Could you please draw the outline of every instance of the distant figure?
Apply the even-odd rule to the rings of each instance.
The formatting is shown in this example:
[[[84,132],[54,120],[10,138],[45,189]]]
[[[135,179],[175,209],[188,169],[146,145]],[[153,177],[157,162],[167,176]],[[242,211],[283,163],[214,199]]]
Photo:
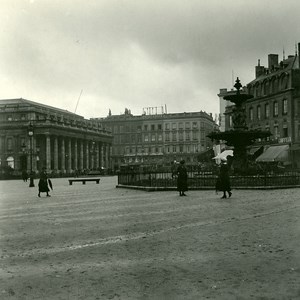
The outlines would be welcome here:
[[[28,178],[28,174],[26,170],[23,170],[22,173],[22,178],[24,182],[27,182]]]
[[[231,190],[229,172],[229,167],[226,159],[222,159],[221,162],[221,164],[219,174],[216,185],[216,190],[223,191],[223,197],[222,195],[221,199],[227,198],[226,192],[227,192],[229,197],[231,197],[232,193]]]
[[[40,179],[38,185],[39,188],[38,197],[40,197],[40,193],[42,192],[46,192],[46,196],[49,197],[50,197],[49,193],[50,189],[49,188],[48,183],[50,183],[50,187],[52,187],[52,184],[50,180],[48,180],[48,176],[46,170],[46,168],[44,167],[41,172],[40,175]]]
[[[177,187],[180,196],[186,196],[186,194],[184,192],[188,190],[187,181],[187,170],[185,166],[185,162],[183,159],[180,163],[180,164],[177,169],[177,176],[178,174],[177,181]]]
[[[176,160],[171,163],[171,168],[172,178],[174,178],[176,176],[177,172],[177,164]]]

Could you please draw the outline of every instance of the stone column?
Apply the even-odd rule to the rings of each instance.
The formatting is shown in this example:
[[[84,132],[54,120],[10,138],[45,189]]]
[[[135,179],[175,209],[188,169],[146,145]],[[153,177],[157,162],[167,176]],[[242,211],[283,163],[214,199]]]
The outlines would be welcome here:
[[[60,168],[63,173],[65,173],[65,141],[63,137],[61,140],[61,168]]]
[[[101,143],[101,147],[99,148],[101,148],[100,159],[101,167],[104,167],[104,155],[103,151],[104,153],[104,148],[103,143]]]
[[[32,168],[35,173],[37,170],[37,161],[36,156],[37,158],[36,147],[36,138],[34,135],[32,138],[32,150],[31,148],[32,154]]]
[[[90,147],[90,169],[93,169],[94,167],[94,144],[92,143]]]
[[[48,133],[46,136],[46,167],[47,171],[51,170],[51,143],[50,136]]]
[[[83,158],[84,155],[82,154],[84,153],[83,148],[83,142],[84,141],[80,140],[80,153],[79,168],[81,170],[83,170],[84,167]]]
[[[108,143],[106,146],[106,155],[105,159],[106,163],[106,168],[107,168],[111,167],[109,165],[109,160],[110,148]]]
[[[89,167],[89,144],[87,139],[86,141],[86,152],[85,150],[86,156],[86,169],[89,169],[90,165]]]
[[[112,156],[113,152],[112,154],[113,148],[112,150],[112,146],[110,143],[109,148],[110,148],[109,157],[109,166],[112,170],[113,169],[113,165],[112,160],[113,154]]]
[[[75,139],[74,144],[74,169],[77,170],[78,168],[78,148],[77,139]]]
[[[58,170],[58,139],[56,135],[54,138],[54,170],[58,171],[56,170]]]
[[[69,138],[68,141],[68,154],[67,167],[67,171],[70,173],[72,170],[72,147],[71,138]]]
[[[30,139],[32,138],[28,138],[27,143],[26,149],[27,151],[27,170],[29,175],[30,171],[31,165],[30,166],[31,158],[31,153],[32,149],[30,147],[31,144]]]
[[[95,144],[95,161],[96,159],[95,164],[96,164],[95,167],[97,170],[99,167],[99,144],[97,141]]]

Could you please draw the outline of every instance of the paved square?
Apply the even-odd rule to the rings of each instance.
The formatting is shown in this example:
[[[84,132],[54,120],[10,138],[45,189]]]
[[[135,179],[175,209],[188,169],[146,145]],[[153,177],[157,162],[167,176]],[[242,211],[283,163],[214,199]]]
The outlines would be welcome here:
[[[189,191],[187,197],[179,197],[177,192],[148,192],[115,188],[117,177],[102,177],[99,185],[94,182],[68,184],[68,179],[53,179],[54,190],[49,197],[37,198],[37,180],[35,188],[29,188],[28,184],[21,181],[0,181],[0,252],[1,266],[0,299],[279,299],[300,299],[300,189],[294,189],[263,191],[233,190],[233,198],[223,200],[213,191]]]

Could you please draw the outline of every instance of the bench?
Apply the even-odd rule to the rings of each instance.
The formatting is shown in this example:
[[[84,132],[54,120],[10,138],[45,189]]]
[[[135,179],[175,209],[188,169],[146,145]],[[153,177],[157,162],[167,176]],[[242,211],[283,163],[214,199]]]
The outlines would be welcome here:
[[[99,184],[100,180],[100,178],[76,178],[74,179],[69,179],[69,185],[72,185],[74,181],[75,182],[83,182],[81,183],[86,184],[87,181],[96,181],[96,184]]]

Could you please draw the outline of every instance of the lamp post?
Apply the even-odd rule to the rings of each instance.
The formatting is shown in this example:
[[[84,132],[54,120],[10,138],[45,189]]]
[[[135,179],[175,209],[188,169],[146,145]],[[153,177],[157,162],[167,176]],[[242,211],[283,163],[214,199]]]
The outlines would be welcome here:
[[[33,187],[36,185],[34,185],[33,168],[33,136],[34,134],[33,125],[30,123],[28,127],[28,134],[30,141],[30,173],[29,177],[30,179],[29,187]]]

